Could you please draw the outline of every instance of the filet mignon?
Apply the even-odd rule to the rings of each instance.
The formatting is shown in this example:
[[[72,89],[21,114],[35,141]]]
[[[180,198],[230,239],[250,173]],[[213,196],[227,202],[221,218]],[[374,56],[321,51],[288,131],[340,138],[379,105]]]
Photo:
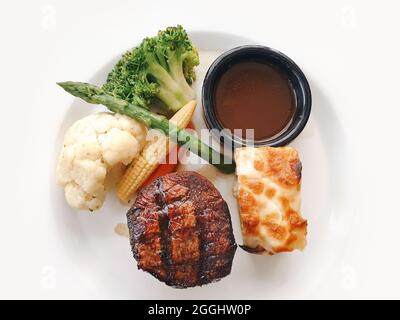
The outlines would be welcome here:
[[[228,207],[218,191],[206,178],[194,172],[178,172],[165,175],[157,179],[150,185],[140,191],[132,207],[127,214],[131,245],[134,257],[137,261],[138,268],[148,272],[167,285],[182,288],[203,285],[221,279],[230,273],[233,258],[237,247],[235,241]]]

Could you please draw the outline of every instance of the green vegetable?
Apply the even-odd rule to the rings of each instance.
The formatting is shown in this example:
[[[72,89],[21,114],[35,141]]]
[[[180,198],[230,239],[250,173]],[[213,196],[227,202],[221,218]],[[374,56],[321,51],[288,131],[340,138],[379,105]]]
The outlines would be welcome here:
[[[195,79],[195,74],[194,67],[199,64],[199,57],[186,32],[179,24],[177,27],[170,27],[163,31],[159,31],[158,35],[154,37],[144,39],[139,46],[125,53],[110,73],[106,82],[103,86],[105,92],[139,106],[147,108],[153,104],[160,104],[170,112],[174,113],[189,101],[195,99],[195,92],[190,86]]]
[[[215,166],[222,172],[227,173],[231,173],[235,172],[235,165],[231,159],[224,159],[224,156],[213,149],[193,135],[184,130],[179,129],[178,127],[169,121],[166,117],[158,115],[150,111],[121,99],[112,96],[108,94],[101,88],[90,84],[79,82],[62,82],[57,84],[71,94],[93,104],[100,104],[104,105],[113,112],[123,114],[141,121],[146,125],[152,128],[161,130],[173,140],[187,148],[192,152],[196,154]]]

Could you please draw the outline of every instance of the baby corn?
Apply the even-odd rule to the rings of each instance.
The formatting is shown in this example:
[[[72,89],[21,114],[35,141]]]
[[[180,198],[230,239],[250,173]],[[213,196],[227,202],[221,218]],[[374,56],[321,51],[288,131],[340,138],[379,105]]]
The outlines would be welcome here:
[[[166,157],[169,151],[169,138],[163,134],[160,134],[154,137],[154,141],[148,142],[139,156],[135,158],[128,168],[117,186],[117,195],[122,201],[127,202],[131,199],[133,195],[159,165],[162,160]],[[172,122],[180,128],[185,128],[190,122],[196,106],[196,101],[193,100],[188,103],[177,112],[170,120]]]

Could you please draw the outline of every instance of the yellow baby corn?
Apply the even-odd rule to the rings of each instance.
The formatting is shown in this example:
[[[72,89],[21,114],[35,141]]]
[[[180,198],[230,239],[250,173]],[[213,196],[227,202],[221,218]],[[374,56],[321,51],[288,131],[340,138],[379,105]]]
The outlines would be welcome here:
[[[133,195],[159,165],[162,160],[166,157],[169,151],[169,140],[166,135],[159,133],[161,134],[156,135],[152,141],[148,142],[138,157],[133,160],[118,184],[117,189],[117,195],[122,201],[127,202],[131,199]],[[179,110],[170,120],[172,122],[180,128],[185,128],[190,122],[196,106],[196,101],[193,100],[188,103]]]

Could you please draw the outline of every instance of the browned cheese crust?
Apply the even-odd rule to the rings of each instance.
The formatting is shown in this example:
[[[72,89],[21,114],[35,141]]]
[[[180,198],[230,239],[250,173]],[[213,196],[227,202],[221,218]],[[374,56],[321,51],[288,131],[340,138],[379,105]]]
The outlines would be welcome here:
[[[132,208],[128,211],[127,215],[130,238],[133,254],[138,263],[138,268],[148,272],[168,285],[183,288],[203,285],[221,279],[230,273],[233,258],[237,247],[234,239],[228,206],[216,188],[205,178],[194,172],[179,172],[166,175],[157,179],[150,185],[140,191]]]
[[[243,248],[252,253],[272,255],[276,253],[292,251],[296,249],[303,250],[306,244],[307,222],[300,214],[301,164],[297,151],[289,147],[274,148],[267,147],[252,148],[248,147],[235,150],[235,157],[237,164],[238,186],[237,194],[240,213],[244,244]]]

